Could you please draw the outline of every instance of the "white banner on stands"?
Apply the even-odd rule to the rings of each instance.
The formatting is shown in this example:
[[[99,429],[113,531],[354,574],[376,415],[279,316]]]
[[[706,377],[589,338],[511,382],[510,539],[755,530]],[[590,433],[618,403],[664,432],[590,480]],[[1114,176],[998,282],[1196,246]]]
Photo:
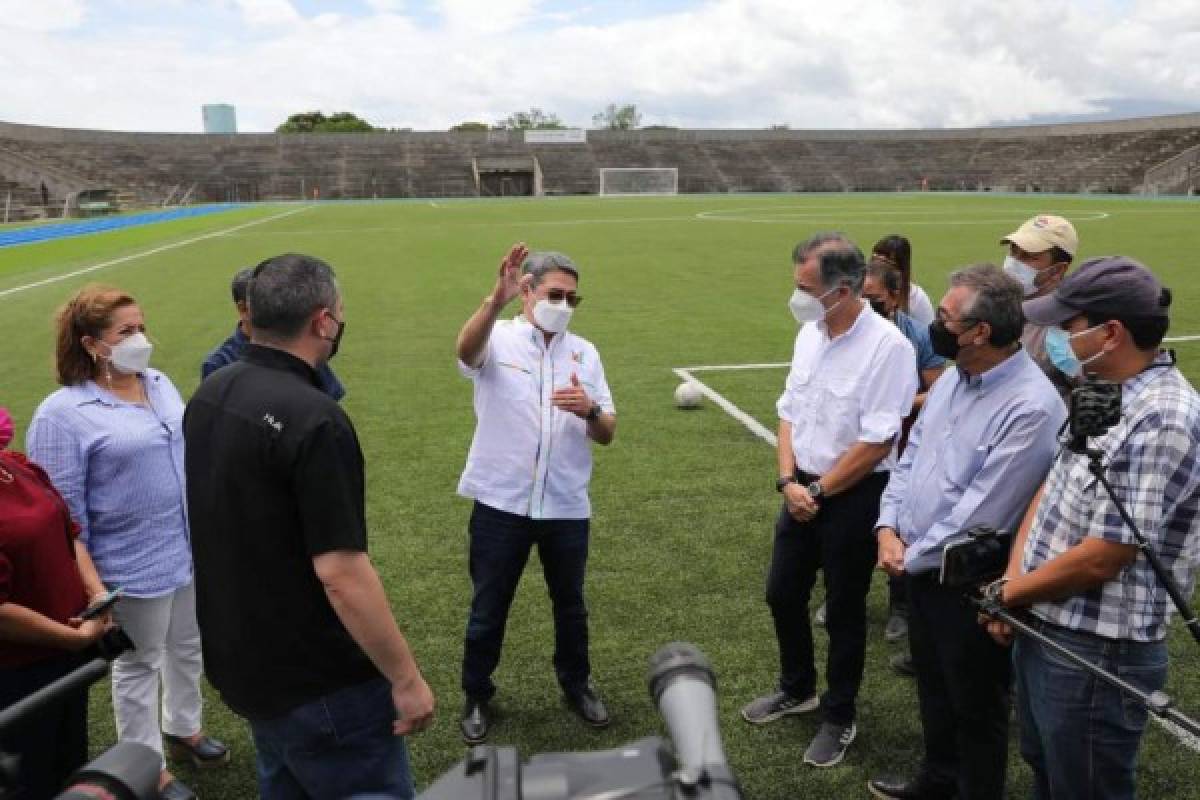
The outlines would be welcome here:
[[[587,140],[585,129],[575,128],[571,129],[528,129],[524,131],[525,143],[530,144],[585,144]]]

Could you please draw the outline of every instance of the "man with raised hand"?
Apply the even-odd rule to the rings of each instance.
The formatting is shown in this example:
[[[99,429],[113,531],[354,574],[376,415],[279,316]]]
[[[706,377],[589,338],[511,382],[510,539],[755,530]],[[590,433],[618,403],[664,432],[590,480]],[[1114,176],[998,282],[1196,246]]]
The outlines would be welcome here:
[[[773,616],[780,660],[779,689],[747,704],[740,713],[751,724],[764,724],[788,715],[820,710],[824,720],[804,755],[804,762],[822,768],[838,764],[857,733],[855,701],[863,675],[866,641],[866,600],[876,559],[874,526],[903,419],[910,413],[918,385],[914,348],[896,326],[878,314],[862,298],[866,264],[860,249],[840,233],[821,233],[796,246],[793,253],[795,291],[788,306],[801,326],[785,388],[778,402],[778,477],[774,486],[785,499],[777,521],[767,586],[767,601]],[[829,647],[826,674],[829,690],[819,699],[808,605],[818,570],[824,571]]]
[[[466,699],[460,723],[463,740],[473,745],[485,741],[492,723],[491,700],[497,689],[491,677],[500,659],[508,612],[531,549],[536,546],[553,607],[555,634],[553,665],[567,705],[589,725],[607,727],[611,719],[591,677],[584,584],[591,511],[588,489],[592,466],[591,441],[605,446],[615,438],[616,411],[596,347],[566,329],[581,298],[578,294],[579,268],[568,256],[554,252],[530,253],[524,244],[515,244],[501,261],[493,287],[459,333],[456,350],[461,372],[473,382],[476,428],[458,492],[474,501],[469,524],[469,569],[474,590],[464,640],[462,687]],[[503,308],[519,297],[522,308],[515,318],[499,320]]]

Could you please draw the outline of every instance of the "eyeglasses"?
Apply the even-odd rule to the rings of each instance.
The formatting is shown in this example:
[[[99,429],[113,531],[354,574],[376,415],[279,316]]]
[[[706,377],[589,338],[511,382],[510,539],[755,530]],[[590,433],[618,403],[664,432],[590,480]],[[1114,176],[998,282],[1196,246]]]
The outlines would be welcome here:
[[[583,298],[574,292],[558,289],[548,289],[546,294],[547,298],[551,303],[556,304],[562,303],[565,300],[568,306],[573,309],[577,307],[582,302]]]
[[[939,307],[935,312],[936,319],[944,325],[951,322],[957,322],[962,325],[966,326],[963,332],[970,327],[980,321],[975,318],[966,316],[956,319],[951,318]]]

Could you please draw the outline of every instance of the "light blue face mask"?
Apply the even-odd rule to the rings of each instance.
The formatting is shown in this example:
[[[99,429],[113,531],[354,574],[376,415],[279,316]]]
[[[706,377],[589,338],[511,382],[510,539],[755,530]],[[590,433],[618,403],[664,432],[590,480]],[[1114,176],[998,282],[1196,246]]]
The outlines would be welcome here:
[[[1052,364],[1060,371],[1070,378],[1077,378],[1083,375],[1083,367],[1092,362],[1104,354],[1103,350],[1082,362],[1077,357],[1070,342],[1071,339],[1078,337],[1102,327],[1102,325],[1097,325],[1074,334],[1069,334],[1062,328],[1055,326],[1047,329],[1044,344],[1045,351]]]

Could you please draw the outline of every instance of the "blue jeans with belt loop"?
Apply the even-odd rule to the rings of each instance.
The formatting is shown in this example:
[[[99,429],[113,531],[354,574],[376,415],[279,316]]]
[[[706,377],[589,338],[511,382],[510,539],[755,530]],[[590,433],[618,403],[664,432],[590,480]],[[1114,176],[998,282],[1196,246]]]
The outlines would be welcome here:
[[[1039,642],[1019,634],[1014,649],[1021,754],[1033,769],[1035,800],[1132,800],[1135,795],[1135,772],[1138,749],[1149,713],[1137,701]],[[1113,640],[1039,621],[1036,625],[1044,635],[1101,668],[1148,693],[1161,689],[1166,682],[1168,664],[1166,643]]]

